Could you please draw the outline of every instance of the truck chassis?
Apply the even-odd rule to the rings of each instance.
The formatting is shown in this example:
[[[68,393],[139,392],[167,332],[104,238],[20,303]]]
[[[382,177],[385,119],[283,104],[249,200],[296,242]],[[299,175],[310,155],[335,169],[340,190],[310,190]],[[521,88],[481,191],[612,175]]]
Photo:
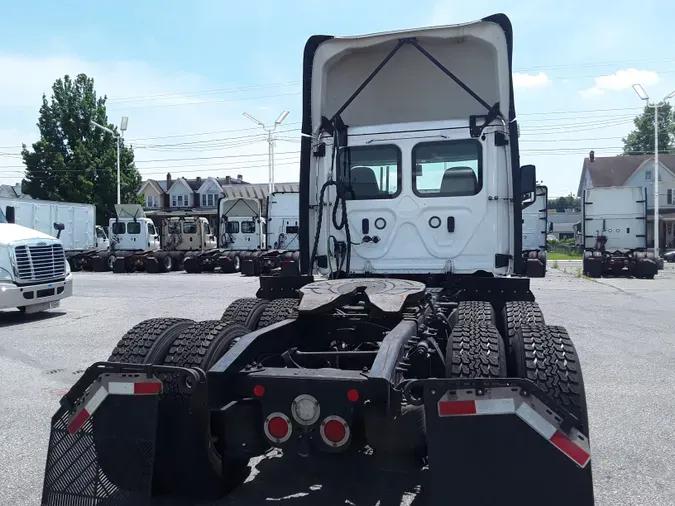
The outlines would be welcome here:
[[[458,504],[497,504],[505,498],[505,491],[527,476],[528,494],[519,496],[519,505],[539,505],[545,493],[547,505],[593,505],[587,411],[580,365],[572,343],[563,327],[546,325],[525,278],[450,277],[434,287],[411,280],[379,278],[347,279],[312,282],[311,276],[300,276],[306,284],[298,290],[277,291],[278,295],[294,293],[302,298],[239,299],[223,317],[237,320],[196,322],[173,318],[157,318],[140,323],[124,336],[107,362],[92,365],[63,399],[53,419],[43,493],[43,506],[60,505],[66,497],[96,499],[111,504],[149,504],[153,496],[167,494],[193,501],[221,497],[246,479],[249,459],[280,447],[288,460],[337,461],[344,467],[367,450],[372,465],[411,471],[429,465],[431,505],[446,504],[448,476],[458,483],[473,484],[478,476],[491,476],[493,487],[456,486],[452,496]],[[85,454],[87,465],[74,465]],[[285,277],[272,281],[281,289]]]

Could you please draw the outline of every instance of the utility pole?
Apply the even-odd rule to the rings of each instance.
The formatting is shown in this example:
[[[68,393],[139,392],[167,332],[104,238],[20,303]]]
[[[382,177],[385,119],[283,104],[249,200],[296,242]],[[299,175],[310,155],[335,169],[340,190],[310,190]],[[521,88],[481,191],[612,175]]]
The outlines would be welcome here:
[[[111,129],[98,123],[91,121],[92,125],[101,129],[111,134],[115,138],[116,142],[116,152],[117,190],[117,204],[121,204],[121,188],[120,153],[120,149],[121,139],[124,131],[126,131],[128,124],[128,117],[122,117],[120,127],[121,134],[117,134]]]
[[[644,89],[640,84],[634,84],[633,88],[641,99],[645,102],[647,107],[652,107],[654,110],[654,129],[655,133],[654,148],[654,162],[655,166],[654,171],[654,254],[657,259],[660,257],[660,249],[659,204],[659,148],[658,125],[658,109],[660,104],[664,103],[675,95],[675,90],[669,94],[659,103],[650,104],[648,95]]]
[[[245,112],[242,114],[247,118],[263,128],[263,130],[267,133],[268,151],[269,187],[269,194],[273,194],[275,189],[274,182],[274,148],[276,141],[276,139],[273,134],[277,127],[285,120],[289,113],[289,110],[284,110],[271,128],[268,128],[266,125],[249,114]]]

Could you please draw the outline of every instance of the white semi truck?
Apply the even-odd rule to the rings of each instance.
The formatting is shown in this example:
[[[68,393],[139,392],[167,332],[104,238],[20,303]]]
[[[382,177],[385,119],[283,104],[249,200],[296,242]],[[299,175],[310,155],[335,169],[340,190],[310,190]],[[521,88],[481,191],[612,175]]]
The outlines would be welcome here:
[[[546,272],[547,258],[547,242],[546,237],[547,233],[548,215],[547,207],[548,201],[548,190],[546,186],[538,185],[535,192],[526,203],[523,204],[522,219],[523,223],[522,230],[523,235],[522,244],[523,259],[526,263],[526,275],[529,277],[544,277]]]
[[[286,192],[276,192],[267,197],[266,214],[263,210],[262,201],[256,198],[230,197],[221,199],[218,206],[219,210],[218,244],[214,249],[188,253],[183,262],[184,270],[189,273],[210,272],[219,267],[221,271],[226,273],[241,272],[246,275],[257,275],[271,272],[279,267],[285,274],[297,270],[298,231],[299,225],[299,200],[298,193]]]
[[[25,313],[35,313],[59,307],[61,300],[72,295],[72,276],[69,264],[66,259],[62,242],[56,237],[15,223],[15,207],[6,206],[7,216],[0,207],[0,309],[16,308]],[[53,223],[52,227],[57,231],[57,237],[64,228],[62,223]]]
[[[53,235],[53,223],[62,223],[64,228],[59,237],[63,245],[66,257],[73,272],[91,268],[91,259],[96,256],[102,251],[107,251],[110,246],[108,238],[102,226],[96,225],[96,206],[89,204],[28,199],[17,199],[1,198],[0,207],[5,210],[9,206],[13,207],[16,224],[33,229],[48,235]]]
[[[638,278],[653,279],[659,269],[653,252],[647,250],[646,225],[647,218],[646,189],[641,187],[630,187],[616,186],[585,189],[582,198],[582,213],[580,239],[584,248],[583,271],[588,277],[598,278],[604,275],[628,275]]]

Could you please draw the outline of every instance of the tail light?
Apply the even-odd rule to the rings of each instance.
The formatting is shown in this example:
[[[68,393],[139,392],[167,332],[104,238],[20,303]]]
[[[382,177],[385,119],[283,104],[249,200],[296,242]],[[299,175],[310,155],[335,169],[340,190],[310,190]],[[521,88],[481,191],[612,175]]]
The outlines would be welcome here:
[[[328,445],[334,448],[338,448],[347,444],[351,435],[349,426],[344,419],[336,415],[332,415],[325,418],[322,422],[320,428],[320,434],[324,442]]]
[[[272,441],[276,443],[285,443],[290,437],[292,432],[292,428],[290,420],[287,416],[280,412],[271,413],[265,420],[264,425],[264,431],[266,436]]]

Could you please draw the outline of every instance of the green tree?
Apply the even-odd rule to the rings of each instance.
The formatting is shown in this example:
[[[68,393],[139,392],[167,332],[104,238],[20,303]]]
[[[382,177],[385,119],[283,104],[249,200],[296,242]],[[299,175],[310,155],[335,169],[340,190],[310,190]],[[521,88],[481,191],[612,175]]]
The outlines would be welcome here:
[[[569,209],[575,211],[579,211],[581,203],[580,199],[571,194],[565,197],[560,197],[548,200],[548,209],[554,209],[558,212],[564,212]]]
[[[40,138],[30,149],[23,145],[22,155],[26,168],[25,177],[22,183],[24,191],[34,198],[61,201],[95,204],[97,211],[97,223],[107,224],[108,219],[115,214],[114,205],[117,201],[116,190],[116,140],[113,135],[91,125],[92,120],[109,128],[117,134],[117,126],[109,124],[106,111],[106,97],[97,97],[94,86],[94,80],[80,73],[74,80],[67,75],[62,79],[57,79],[52,87],[52,95],[50,100],[43,94],[37,126],[40,132]],[[134,165],[134,154],[132,148],[125,146],[122,140],[120,149],[121,203],[138,203],[137,192],[141,184],[141,177]]]
[[[634,119],[634,124],[635,128],[627,137],[622,139],[624,144],[623,153],[625,155],[654,154],[654,142],[655,138],[654,123],[654,118],[655,112],[653,107],[645,107],[643,113]],[[659,153],[673,153],[674,148],[675,130],[675,113],[670,104],[661,102],[658,106]]]

